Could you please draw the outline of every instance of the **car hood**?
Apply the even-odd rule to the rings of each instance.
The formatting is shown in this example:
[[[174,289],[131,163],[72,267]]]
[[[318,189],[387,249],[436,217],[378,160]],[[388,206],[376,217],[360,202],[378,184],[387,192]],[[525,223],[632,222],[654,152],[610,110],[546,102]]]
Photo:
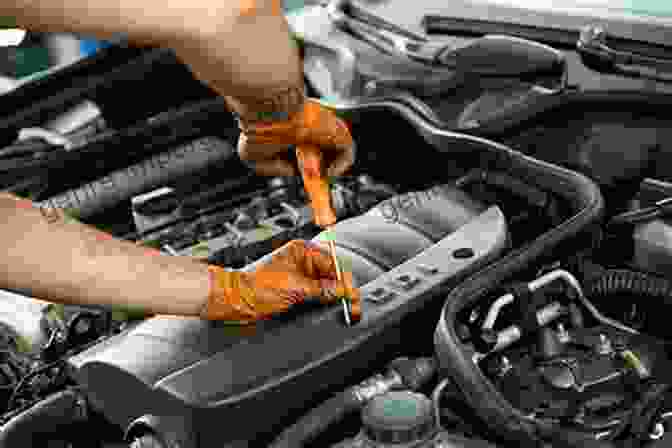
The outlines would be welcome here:
[[[620,5],[613,2],[608,8],[606,0],[563,0],[563,6],[546,6],[544,2],[529,0],[520,1],[516,0],[423,0],[419,3],[396,0],[352,0],[351,5],[354,13],[377,18],[417,35],[425,35],[422,25],[423,16],[429,14],[480,20],[489,20],[514,23],[524,25],[571,30],[577,30],[587,25],[601,25],[611,33],[622,38],[648,42],[662,45],[667,44],[672,40],[672,7],[665,5],[662,1],[648,0],[648,4],[629,5],[629,0],[622,0]]]

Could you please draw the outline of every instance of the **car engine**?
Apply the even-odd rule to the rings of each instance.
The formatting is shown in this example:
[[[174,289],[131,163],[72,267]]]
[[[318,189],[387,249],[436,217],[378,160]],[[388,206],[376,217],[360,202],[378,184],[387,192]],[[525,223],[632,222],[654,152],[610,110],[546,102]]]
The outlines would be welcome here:
[[[669,398],[665,394],[668,389],[666,379],[669,375],[669,342],[641,333],[631,327],[602,315],[585,294],[579,281],[571,273],[557,268],[528,283],[511,284],[508,289],[512,291],[493,300],[481,309],[470,312],[463,331],[470,334],[472,339],[462,338],[463,343],[471,349],[474,361],[482,373],[512,406],[532,421],[552,422],[559,427],[568,426],[569,430],[593,435],[596,440],[614,440],[633,425],[644,425],[635,428],[643,439],[662,437],[663,419],[651,426],[654,414],[660,418],[669,412]]]
[[[345,50],[347,16],[338,16],[342,26],[317,30],[304,42],[307,90],[316,98],[326,89],[314,67],[341,58],[348,59],[352,86],[343,75],[333,101],[321,100],[348,123],[357,147],[357,163],[350,172],[329,182],[338,222],[328,235],[316,225],[300,178],[260,177],[235,154],[239,130],[224,101],[200,83],[168,50],[109,47],[94,61],[5,95],[0,107],[0,180],[3,190],[33,200],[47,216],[52,208],[64,209],[70,218],[111,233],[115,238],[158,249],[167,257],[190,257],[198,262],[251,272],[291,240],[332,240],[343,269],[351,272],[362,297],[362,321],[346,326],[340,305],[301,304],[277,316],[248,325],[147,313],[144,309],[62,305],[9,290],[0,290],[0,447],[99,448],[229,448],[258,447],[418,448],[571,447],[619,448],[668,446],[672,413],[670,329],[667,323],[672,295],[672,226],[667,218],[672,187],[663,169],[669,155],[669,97],[583,91],[566,86],[568,63],[561,52],[522,39],[492,38],[498,52],[513,44],[518,57],[532,46],[545,69],[543,81],[534,79],[535,60],[525,66],[525,79],[502,79],[482,74],[448,78],[461,85],[445,90],[445,76],[382,56],[379,64],[360,40]],[[165,79],[184,87],[168,94],[156,86]],[[147,104],[130,109],[122,99],[132,94]],[[479,62],[478,44],[461,56]],[[64,93],[55,99],[40,88]],[[74,78],[83,88],[68,91]]]

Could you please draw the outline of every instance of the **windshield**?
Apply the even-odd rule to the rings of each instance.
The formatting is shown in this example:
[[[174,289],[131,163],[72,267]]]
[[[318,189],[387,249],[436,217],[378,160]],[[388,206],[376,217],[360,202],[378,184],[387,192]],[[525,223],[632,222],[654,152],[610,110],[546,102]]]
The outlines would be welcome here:
[[[496,3],[508,6],[536,9],[546,9],[556,11],[574,11],[589,10],[607,12],[617,14],[666,18],[672,18],[672,2],[669,0],[552,0],[547,2],[540,2],[537,0],[486,0],[491,3]]]

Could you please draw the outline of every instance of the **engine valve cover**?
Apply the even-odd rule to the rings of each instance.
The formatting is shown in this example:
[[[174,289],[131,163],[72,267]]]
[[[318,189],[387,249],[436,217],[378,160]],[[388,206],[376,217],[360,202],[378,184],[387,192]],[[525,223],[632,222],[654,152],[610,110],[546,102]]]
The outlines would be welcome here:
[[[345,326],[340,306],[301,306],[276,318],[245,326],[180,317],[153,317],[69,360],[76,380],[85,387],[91,401],[110,420],[124,427],[136,418],[146,415],[178,415],[191,418],[201,439],[219,448],[228,440],[252,440],[257,428],[278,428],[278,422],[291,411],[303,410],[317,393],[331,387],[342,387],[355,369],[365,369],[379,357],[383,349],[399,342],[401,320],[443,296],[457,281],[495,258],[507,247],[508,235],[505,217],[498,207],[488,208],[451,186],[436,187],[412,206],[397,210],[392,220],[386,209],[391,202],[383,202],[362,215],[339,222],[333,229],[338,257],[345,261],[361,291],[363,319],[352,327]]]

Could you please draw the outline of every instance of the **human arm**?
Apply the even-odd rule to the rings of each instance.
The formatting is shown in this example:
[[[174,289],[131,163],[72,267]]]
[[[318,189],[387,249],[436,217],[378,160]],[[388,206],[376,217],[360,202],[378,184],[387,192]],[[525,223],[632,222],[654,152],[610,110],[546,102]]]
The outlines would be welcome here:
[[[293,305],[311,298],[330,303],[345,295],[350,298],[356,311],[359,305],[359,292],[352,287],[352,276],[347,272],[344,283],[335,282],[336,274],[330,257],[317,246],[300,241],[290,242],[271,259],[250,273],[229,271],[185,257],[174,257],[124,241],[116,240],[110,235],[70,219],[60,209],[38,208],[30,201],[7,194],[0,194],[0,216],[4,216],[0,230],[0,247],[5,248],[0,278],[2,287],[55,303],[117,307],[139,309],[149,314],[199,316],[206,319],[251,322],[286,310]]]
[[[56,303],[91,305],[111,305],[143,309],[148,312],[184,315],[197,315],[209,293],[207,266],[184,257],[169,257],[153,249],[144,248],[129,242],[115,240],[109,235],[89,226],[68,220],[62,210],[54,208],[39,209],[30,201],[2,194],[0,198],[0,214],[3,218],[0,227],[0,245],[3,249],[2,269],[0,269],[0,286]]]
[[[123,32],[132,43],[170,47],[190,66],[197,76],[209,84],[219,93],[233,95],[243,100],[266,98],[279,89],[302,84],[301,65],[298,50],[290,35],[289,27],[283,15],[278,13],[278,2],[274,0],[234,0],[230,1],[198,0],[165,2],[154,0],[60,0],[7,0],[0,3],[0,16],[15,17],[18,27],[43,32],[69,32],[109,39]]]
[[[52,222],[27,202],[21,202],[19,208],[15,198],[3,196],[0,201],[0,247],[7,247],[5,268],[0,270],[0,286],[54,302],[141,308],[150,313],[193,315],[218,319],[245,320],[254,316],[265,317],[271,310],[280,311],[310,295],[329,296],[320,283],[321,277],[310,277],[303,264],[303,271],[283,261],[260,276],[216,270],[188,258],[166,256],[156,252],[148,258],[147,251],[127,242],[113,240],[94,229],[77,223],[66,223],[62,219]],[[126,33],[132,43],[171,46],[179,58],[189,65],[194,73],[221,94],[234,93],[243,115],[269,100],[273,104],[282,104],[294,116],[305,117],[305,102],[283,103],[283,92],[294,91],[303,82],[298,52],[277,2],[268,0],[247,0],[240,4],[200,0],[171,4],[170,9],[156,1],[120,0],[112,3],[100,0],[70,0],[56,3],[44,0],[12,0],[0,3],[0,16],[14,15],[19,26],[38,31],[64,31],[91,35],[104,39],[120,32]],[[307,137],[302,130],[307,121],[293,119],[280,130],[280,136],[291,137],[289,144]],[[245,159],[266,160],[277,156],[264,142],[252,156],[243,154]],[[303,294],[287,294],[290,283],[280,277],[301,283]],[[239,291],[216,286],[226,284],[239,286]],[[264,280],[270,278],[282,287],[274,288]],[[208,303],[217,303],[216,309],[208,309]],[[304,251],[304,258],[316,256]],[[339,285],[341,292],[346,293],[345,286]]]
[[[302,65],[297,47],[281,9],[281,0],[236,0],[224,2],[213,0],[184,0],[170,3],[170,7],[157,0],[119,0],[113,3],[102,0],[71,0],[54,2],[49,0],[9,0],[0,4],[0,17],[16,17],[17,25],[36,31],[64,31],[95,36],[105,39],[124,32],[132,43],[173,47],[178,58],[188,65],[194,74],[226,99],[230,107],[249,125],[260,117],[279,112],[283,115],[297,116],[308,106],[315,110],[316,103],[310,104],[304,97]],[[285,176],[297,175],[288,159],[288,144],[254,143],[254,132],[246,131],[241,134],[239,145],[239,156],[261,174]],[[345,145],[321,144],[330,175],[342,175],[354,162],[354,145],[350,143]],[[313,134],[328,136],[338,119],[330,111],[322,110],[321,120],[311,122]],[[285,138],[305,126],[302,119],[292,121],[290,132],[281,132],[279,138]]]

